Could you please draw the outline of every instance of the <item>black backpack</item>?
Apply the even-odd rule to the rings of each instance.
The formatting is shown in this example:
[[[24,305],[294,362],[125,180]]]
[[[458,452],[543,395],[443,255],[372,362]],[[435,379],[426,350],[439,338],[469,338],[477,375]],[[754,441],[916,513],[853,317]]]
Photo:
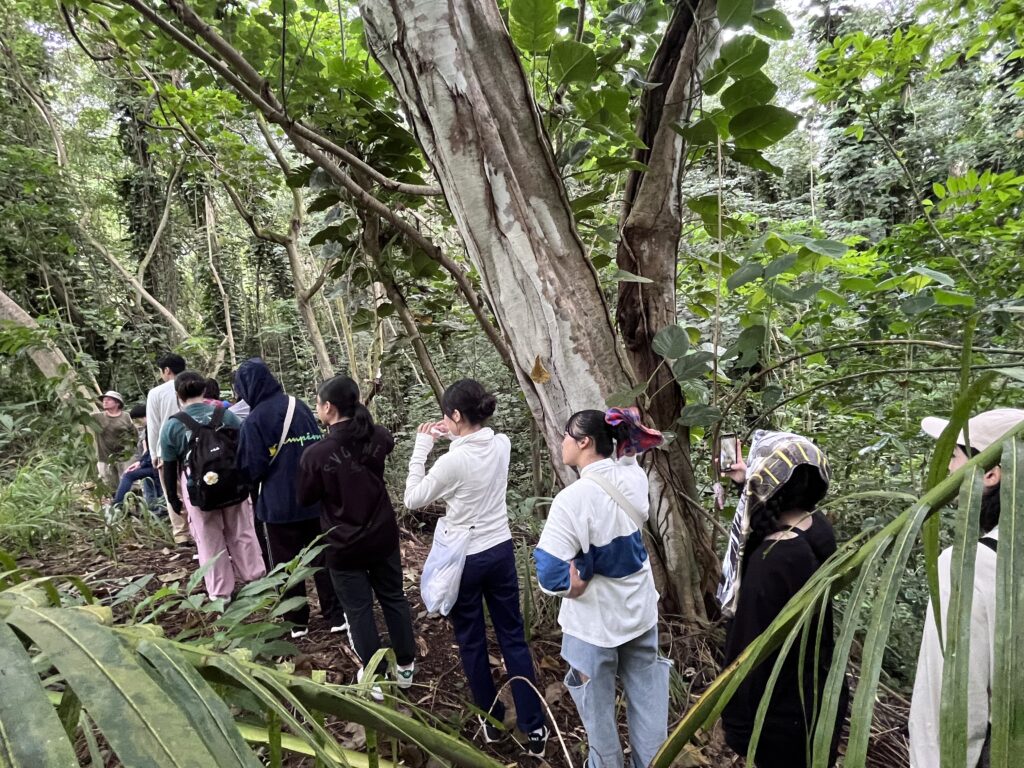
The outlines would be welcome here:
[[[202,511],[216,511],[238,504],[248,496],[249,488],[242,473],[236,466],[238,442],[238,429],[223,424],[224,408],[217,405],[208,424],[201,424],[185,412],[180,412],[171,417],[177,419],[191,431],[185,465],[189,498],[192,505]]]

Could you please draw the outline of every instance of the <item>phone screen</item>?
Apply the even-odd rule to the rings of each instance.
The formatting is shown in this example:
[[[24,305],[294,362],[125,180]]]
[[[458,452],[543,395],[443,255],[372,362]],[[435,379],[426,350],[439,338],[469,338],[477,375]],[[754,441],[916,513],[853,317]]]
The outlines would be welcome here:
[[[725,434],[720,437],[719,452],[719,463],[720,471],[726,472],[738,461],[738,436],[734,434]]]

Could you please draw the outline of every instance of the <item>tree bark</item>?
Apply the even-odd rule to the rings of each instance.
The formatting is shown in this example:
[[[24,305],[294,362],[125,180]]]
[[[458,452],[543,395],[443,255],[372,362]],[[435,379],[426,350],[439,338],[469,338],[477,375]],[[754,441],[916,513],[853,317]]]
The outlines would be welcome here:
[[[718,35],[714,0],[700,0],[695,9],[686,3],[677,4],[645,79],[663,84],[643,94],[636,131],[646,147],[635,152],[634,157],[646,166],[646,171],[632,171],[626,181],[616,264],[622,269],[649,279],[651,283],[619,282],[616,320],[637,379],[651,381],[647,414],[659,429],[672,429],[686,401],[670,369],[651,347],[656,332],[678,322],[675,287],[682,212],[681,177],[686,151],[685,141],[672,127],[688,121],[699,93],[702,64],[711,58]],[[667,492],[680,500],[680,516],[666,511],[659,516],[666,563],[688,587],[687,596],[711,595],[718,577],[719,562],[713,547],[711,533],[695,500],[697,492],[689,448],[689,429],[679,428],[677,441],[654,457]]]
[[[58,349],[50,346],[29,349],[28,355],[41,373],[48,379],[60,379],[68,383],[74,383],[87,398],[93,398],[101,392],[97,387],[92,391],[78,379],[65,355]],[[0,320],[10,322],[23,328],[36,329],[40,326],[16,301],[0,288]],[[70,392],[73,386],[63,390]]]
[[[209,265],[221,298],[225,325],[227,347],[232,370],[237,368],[237,360],[231,311],[230,297],[221,279],[216,263],[215,254],[219,247],[216,240],[216,214],[210,194],[208,192],[204,197],[204,215]]]

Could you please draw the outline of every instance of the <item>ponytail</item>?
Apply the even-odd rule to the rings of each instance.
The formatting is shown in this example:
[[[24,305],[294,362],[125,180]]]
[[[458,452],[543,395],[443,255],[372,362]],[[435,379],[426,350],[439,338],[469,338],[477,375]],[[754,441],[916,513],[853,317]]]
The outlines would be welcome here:
[[[565,431],[577,441],[589,436],[594,444],[595,451],[603,457],[622,456],[627,453],[637,454],[664,444],[664,438],[661,433],[642,424],[639,411],[635,406],[629,408],[612,408],[606,412],[597,410],[583,410],[572,415],[566,425]]]
[[[340,375],[323,382],[318,391],[318,397],[321,402],[333,405],[338,411],[341,416],[351,420],[351,434],[357,443],[365,443],[369,441],[373,434],[375,427],[372,416],[367,408],[360,402],[358,385],[349,377]]]

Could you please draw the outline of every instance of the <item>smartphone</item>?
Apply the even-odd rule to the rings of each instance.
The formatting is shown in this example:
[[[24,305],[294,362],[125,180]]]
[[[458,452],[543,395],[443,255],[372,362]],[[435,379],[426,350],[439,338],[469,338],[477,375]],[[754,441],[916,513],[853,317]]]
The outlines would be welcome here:
[[[719,471],[726,472],[738,461],[739,455],[739,439],[737,434],[722,434],[719,439]]]

